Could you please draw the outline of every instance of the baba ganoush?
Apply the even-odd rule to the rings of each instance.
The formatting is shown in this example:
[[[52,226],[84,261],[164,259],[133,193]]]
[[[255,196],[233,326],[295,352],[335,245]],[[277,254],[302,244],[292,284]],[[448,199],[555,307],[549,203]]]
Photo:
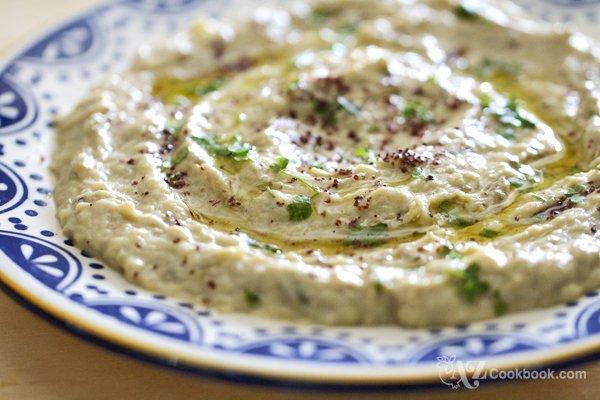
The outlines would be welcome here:
[[[539,24],[525,19],[509,3],[387,0],[334,0],[255,9],[247,18],[228,21],[201,18],[187,31],[167,40],[140,48],[131,69],[100,82],[71,112],[57,122],[57,142],[53,160],[57,214],[66,234],[81,248],[122,272],[126,278],[144,287],[221,310],[328,324],[395,324],[418,327],[462,323],[575,299],[587,291],[600,287],[600,53],[589,39],[560,27]]]

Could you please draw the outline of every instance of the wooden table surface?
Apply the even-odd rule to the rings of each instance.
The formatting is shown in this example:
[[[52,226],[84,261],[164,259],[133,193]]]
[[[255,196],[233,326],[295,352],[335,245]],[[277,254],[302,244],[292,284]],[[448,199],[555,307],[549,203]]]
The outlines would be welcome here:
[[[432,391],[415,391],[396,393],[322,393],[272,389],[264,387],[237,384],[186,374],[138,361],[112,352],[78,338],[52,325],[18,305],[4,294],[0,293],[0,400],[11,399],[25,400],[32,399],[52,400],[57,399],[89,400],[104,399],[196,399],[200,400],[255,399],[389,399],[404,398],[431,399],[509,398],[546,399],[600,399],[600,361],[572,367],[587,370],[587,379],[567,381],[528,381],[486,385],[476,390],[454,391],[448,388]],[[0,0],[0,15],[2,19],[2,32],[0,36],[0,57],[5,57],[54,23],[93,4],[98,0]]]

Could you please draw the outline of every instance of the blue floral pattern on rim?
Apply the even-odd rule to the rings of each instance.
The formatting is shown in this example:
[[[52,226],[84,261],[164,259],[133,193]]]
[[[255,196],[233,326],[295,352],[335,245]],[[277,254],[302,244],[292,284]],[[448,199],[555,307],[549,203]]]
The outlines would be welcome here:
[[[342,344],[338,342],[327,341],[320,338],[300,337],[283,337],[250,343],[237,349],[241,353],[273,357],[288,360],[300,360],[324,363],[370,363],[369,358],[354,348]]]
[[[136,331],[136,337],[174,341],[192,351],[201,349],[233,362],[239,357],[252,357],[259,371],[264,360],[297,365],[308,370],[334,364],[336,368],[407,367],[418,365],[430,366],[436,377],[435,364],[439,357],[453,357],[463,360],[515,356],[519,361],[548,349],[556,350],[582,339],[600,338],[600,298],[594,292],[578,301],[531,314],[523,313],[472,325],[429,330],[409,330],[398,328],[329,328],[225,315],[135,287],[125,281],[118,273],[107,268],[84,252],[77,252],[72,243],[60,234],[48,194],[51,186],[47,166],[53,117],[61,107],[69,107],[81,95],[81,89],[114,68],[124,68],[128,62],[122,55],[147,39],[163,37],[189,21],[191,9],[204,10],[214,15],[223,12],[226,2],[198,0],[115,0],[56,29],[24,51],[0,70],[0,266],[0,273],[13,279],[25,288],[50,299],[58,298],[102,319],[103,324],[112,324],[123,332]],[[568,3],[593,3],[581,0]],[[556,4],[568,1],[552,0]]]
[[[40,61],[48,63],[55,63],[59,61],[72,60],[85,54],[91,50],[100,37],[93,29],[91,20],[83,18],[69,23],[65,25],[48,35],[25,51],[22,56],[27,59]]]
[[[0,254],[4,259],[2,265],[10,265],[8,261],[29,273],[39,282],[56,291],[63,291],[75,282],[81,275],[82,266],[79,260],[69,252],[54,244],[45,240],[20,233],[0,231]]]
[[[34,122],[37,115],[37,108],[33,99],[15,83],[10,75],[5,72],[0,77],[0,136],[9,133],[17,132],[26,128]]]
[[[191,316],[184,312],[171,308],[163,306],[158,308],[156,304],[145,304],[125,299],[113,300],[104,300],[97,300],[84,302],[87,306],[105,315],[111,316],[116,319],[134,327],[169,337],[186,342],[195,343],[201,342],[202,338],[202,329],[198,323]]]
[[[28,195],[28,189],[23,179],[4,163],[0,162],[0,215],[20,206],[24,202]]]
[[[531,338],[523,337],[510,333],[492,333],[488,334],[476,334],[436,341],[431,344],[420,347],[412,359],[419,362],[435,361],[444,356],[449,357],[454,357],[458,360],[469,360],[487,357],[494,355],[502,355],[531,350],[543,347],[543,344],[537,342]]]

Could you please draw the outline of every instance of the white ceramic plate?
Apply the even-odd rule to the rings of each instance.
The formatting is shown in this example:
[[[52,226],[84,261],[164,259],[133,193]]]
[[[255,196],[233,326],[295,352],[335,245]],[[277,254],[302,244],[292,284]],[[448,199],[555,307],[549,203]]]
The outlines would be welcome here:
[[[107,3],[55,28],[8,61],[0,71],[0,277],[5,290],[49,318],[106,346],[182,369],[239,380],[315,387],[384,386],[405,387],[439,382],[439,371],[447,360],[486,360],[485,368],[509,368],[563,363],[584,356],[593,357],[600,348],[600,298],[597,292],[589,293],[576,302],[472,324],[435,330],[410,330],[394,327],[344,328],[295,324],[237,315],[226,315],[157,295],[129,284],[117,273],[79,251],[63,236],[54,216],[54,207],[49,195],[53,185],[47,169],[54,116],[68,110],[90,84],[107,73],[125,68],[132,52],[141,42],[182,30],[190,16],[200,11],[218,14],[229,7],[229,1],[175,0],[122,0]],[[569,22],[592,35],[600,36],[596,21],[600,1],[584,0],[522,1],[531,12],[547,20]]]

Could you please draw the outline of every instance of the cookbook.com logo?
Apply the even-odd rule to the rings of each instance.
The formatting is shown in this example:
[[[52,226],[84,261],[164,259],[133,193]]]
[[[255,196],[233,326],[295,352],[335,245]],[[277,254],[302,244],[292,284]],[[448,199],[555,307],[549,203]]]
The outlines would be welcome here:
[[[532,370],[526,369],[522,369],[500,370],[496,368],[485,368],[486,364],[486,360],[474,361],[467,361],[457,360],[455,355],[450,356],[441,356],[437,358],[438,361],[437,366],[441,382],[449,386],[453,389],[457,389],[463,387],[469,389],[474,389],[478,388],[481,380],[494,380],[498,379],[505,380],[535,380],[540,379],[544,380],[563,379],[586,379],[586,371],[578,370],[560,371],[556,371],[549,368]]]

